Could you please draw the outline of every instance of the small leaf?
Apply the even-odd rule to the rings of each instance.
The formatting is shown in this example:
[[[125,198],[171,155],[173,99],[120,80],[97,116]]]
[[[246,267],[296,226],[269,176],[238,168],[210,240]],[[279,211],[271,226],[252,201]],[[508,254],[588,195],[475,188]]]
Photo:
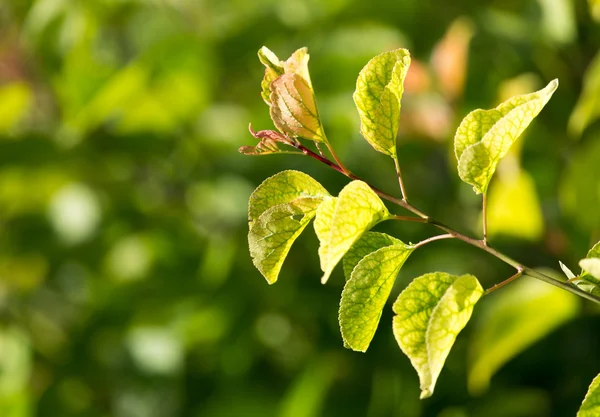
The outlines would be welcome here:
[[[308,70],[308,62],[309,56],[307,52],[307,48],[301,48],[295,51],[287,61],[280,61],[278,57],[271,51],[267,47],[263,46],[258,52],[259,59],[265,66],[265,74],[261,83],[262,91],[261,96],[270,107],[271,103],[271,83],[280,76],[284,74],[291,74],[296,73],[303,77],[311,86]]]
[[[356,90],[353,97],[358,110],[361,122],[361,132],[365,138],[375,150],[395,158],[396,154],[396,138],[398,129],[402,95],[404,89],[403,85],[410,63],[410,55],[407,49],[398,49],[381,54],[371,59],[361,71],[357,80]]]
[[[352,271],[351,278],[346,284],[342,293],[339,315],[340,327],[345,346],[349,347],[356,351],[366,352],[378,326],[382,311],[392,289],[396,277],[405,261],[415,248],[398,241],[390,246],[383,247],[365,256]]]
[[[285,170],[265,180],[252,194],[249,201],[248,215],[250,226],[258,219],[261,214],[270,208],[281,204],[290,203],[299,198],[313,198],[322,199],[330,196],[327,190],[319,183],[307,174],[298,171],[290,170]]]
[[[352,271],[363,258],[369,254],[381,248],[403,242],[393,237],[383,233],[369,231],[364,234],[347,252],[343,259],[343,267],[346,280],[350,280]]]
[[[367,184],[361,181],[353,181],[341,191],[338,198],[326,201],[318,208],[315,223],[315,231],[320,242],[319,253],[321,264],[321,268],[324,272],[321,282],[326,283],[333,269],[350,248],[362,235],[376,224],[391,216],[381,200]]]
[[[597,417],[600,413],[600,375],[598,375],[592,382],[585,397],[580,409],[577,414],[577,417]]]
[[[504,157],[512,145],[546,104],[558,86],[558,80],[551,81],[545,88],[534,93],[513,97],[491,110],[476,110],[468,114],[463,120],[457,130],[454,141],[456,158],[458,162],[458,172],[461,179],[467,183],[471,184],[477,194],[485,193],[499,161]]]
[[[559,260],[559,265],[564,274],[566,275],[569,280],[576,278],[575,274],[564,264],[560,261]]]
[[[478,314],[470,345],[468,379],[469,391],[475,396],[487,390],[491,378],[503,365],[535,343],[545,337],[577,314],[578,304],[577,297],[559,288],[528,278],[522,278],[494,294]]]
[[[393,307],[396,315],[393,320],[394,335],[401,349],[410,359],[419,376],[421,389],[421,399],[432,396],[437,379],[458,333],[463,329],[469,320],[474,306],[483,293],[483,289],[476,278],[472,275],[454,276],[440,271],[423,275],[415,279],[399,296]]]
[[[283,133],[293,137],[298,137],[319,142],[326,142],[322,125],[319,117],[314,94],[309,82],[297,73],[283,74],[271,83],[270,108],[270,115],[276,127]]]
[[[589,250],[586,256],[586,259],[593,258],[600,258],[600,242],[598,242]],[[593,273],[588,269],[584,267],[583,267],[580,262],[580,266],[582,267],[581,276],[582,278],[586,278],[590,275],[594,276],[596,278],[600,279],[597,275]]]
[[[594,277],[596,281],[600,279],[600,258],[585,258],[587,259],[582,259],[579,263],[582,269],[586,273],[585,278],[589,280]]]
[[[321,204],[322,198],[299,198],[291,202],[278,205],[270,208],[262,213],[256,222],[252,224],[248,237],[251,256],[254,264],[267,280],[270,285],[276,282],[283,263],[293,243],[315,215],[317,207]]]

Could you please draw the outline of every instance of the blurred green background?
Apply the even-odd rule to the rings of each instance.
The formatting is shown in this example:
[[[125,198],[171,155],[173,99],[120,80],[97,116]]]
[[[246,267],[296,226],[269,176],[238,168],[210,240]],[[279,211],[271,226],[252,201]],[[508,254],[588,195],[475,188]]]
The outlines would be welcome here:
[[[127,417],[365,416],[370,417],[511,417],[574,416],[592,378],[600,372],[600,311],[595,305],[526,278],[481,300],[470,323],[458,339],[431,399],[420,401],[417,375],[396,345],[391,330],[391,302],[411,279],[430,270],[476,274],[486,288],[512,274],[511,268],[459,242],[439,241],[414,254],[404,266],[369,352],[362,354],[343,349],[336,316],[343,280],[339,267],[326,287],[321,285],[316,238],[311,226],[294,245],[277,284],[270,287],[252,265],[246,244],[248,196],[261,181],[285,168],[306,171],[336,194],[347,180],[313,160],[297,156],[248,157],[236,153],[239,146],[256,144],[246,128],[272,129],[259,87],[264,71],[255,54],[265,44],[283,59],[300,46],[309,47],[311,76],[329,139],[350,168],[382,189],[397,193],[392,161],[372,151],[358,133],[358,117],[351,98],[358,72],[373,55],[398,47],[410,48],[413,58],[402,109],[399,155],[409,195],[417,207],[471,235],[479,236],[480,199],[457,178],[451,138],[462,117],[476,107],[490,108],[511,95],[533,91],[559,77],[560,88],[498,171],[489,194],[491,244],[528,265],[557,270],[559,258],[577,272],[577,262],[600,237],[600,61],[600,6],[596,0],[398,1],[370,0],[3,0],[0,9],[0,417],[54,416]],[[377,227],[409,242],[437,233],[427,226],[402,223]]]

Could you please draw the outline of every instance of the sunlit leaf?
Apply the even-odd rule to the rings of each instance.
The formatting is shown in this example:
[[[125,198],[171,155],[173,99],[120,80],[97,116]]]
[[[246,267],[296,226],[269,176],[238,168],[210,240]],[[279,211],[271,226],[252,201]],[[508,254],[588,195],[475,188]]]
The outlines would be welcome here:
[[[577,417],[597,417],[600,413],[600,374],[594,379],[589,387],[588,391],[580,408],[577,414]]]
[[[483,293],[483,289],[476,278],[472,275],[454,276],[440,271],[423,275],[415,279],[399,296],[393,307],[396,314],[393,320],[394,335],[401,349],[410,359],[419,376],[421,389],[421,398],[426,398],[432,395],[438,377],[457,335],[465,326],[469,320],[474,306]]]
[[[487,390],[491,377],[506,363],[536,342],[576,315],[578,306],[577,297],[559,288],[527,278],[522,279],[494,293],[485,304],[479,315],[471,344],[468,378],[469,388],[472,394],[480,394]]]
[[[383,308],[390,294],[396,277],[405,261],[415,248],[397,240],[392,246],[383,247],[365,256],[356,266],[353,270],[350,279],[346,284],[342,293],[339,315],[340,327],[345,346],[357,351],[366,351],[377,329]]]
[[[401,241],[393,237],[383,233],[369,231],[364,234],[347,252],[343,259],[343,267],[346,280],[349,280],[352,272],[356,265],[367,255],[381,248],[395,244],[402,243]]]
[[[398,129],[404,80],[410,64],[410,55],[407,49],[397,49],[379,55],[370,60],[361,71],[358,78],[355,92],[353,96],[358,110],[361,122],[361,133],[374,149],[389,156],[396,157],[396,138]]]
[[[250,252],[254,264],[271,285],[276,282],[283,263],[293,243],[315,215],[317,207],[321,204],[322,198],[299,198],[291,202],[278,205],[270,208],[261,214],[257,221],[252,224],[248,236]]]
[[[570,117],[568,126],[571,133],[578,136],[582,134],[584,130],[600,116],[600,53],[597,53],[595,58],[586,70],[584,78],[582,91]]]
[[[276,127],[282,132],[292,137],[299,137],[319,142],[323,142],[326,140],[317,109],[314,93],[308,81],[297,73],[283,74],[271,83],[271,94],[270,99],[271,103],[270,112],[271,117]]]
[[[261,95],[266,103],[271,106],[271,83],[280,76],[284,74],[292,74],[296,73],[306,80],[309,86],[311,85],[308,69],[308,64],[309,56],[307,52],[307,48],[301,48],[297,50],[285,61],[280,61],[278,57],[270,50],[264,46],[258,51],[258,58],[265,67],[265,74],[261,83],[262,91]]]
[[[593,277],[597,280],[600,280],[600,258],[587,258],[580,261],[579,264],[586,273],[585,277],[589,280],[589,279]]]
[[[361,181],[353,181],[341,191],[338,198],[334,200],[329,200],[322,204],[317,211],[317,217],[315,221],[315,231],[320,242],[319,255],[323,272],[322,283],[326,283],[333,269],[350,248],[362,235],[376,224],[388,218],[390,214],[381,200],[367,184]]]
[[[600,258],[600,242],[597,242],[588,252],[586,256],[586,259],[595,258]],[[600,279],[598,275],[593,273],[579,263],[582,268],[582,270],[580,276],[585,279],[588,275],[592,275],[594,277],[598,279]],[[600,284],[600,282],[597,283]]]
[[[454,140],[455,152],[458,163],[458,172],[461,179],[472,185],[476,193],[485,193],[492,177],[501,158],[505,156],[511,146],[518,138],[542,109],[548,101],[558,86],[558,80],[554,79],[543,89],[534,93],[513,97],[491,110],[476,110],[468,114],[463,120],[457,130]]]
[[[544,226],[542,210],[533,179],[527,172],[523,171],[517,167],[513,172],[501,172],[490,188],[487,203],[488,236],[505,235],[534,241],[542,237]]]
[[[311,198],[322,199],[330,195],[325,188],[310,176],[302,172],[291,170],[286,170],[268,178],[256,188],[250,197],[248,211],[248,218],[251,226],[258,219],[260,215],[268,209],[275,206],[291,202],[299,198]]]

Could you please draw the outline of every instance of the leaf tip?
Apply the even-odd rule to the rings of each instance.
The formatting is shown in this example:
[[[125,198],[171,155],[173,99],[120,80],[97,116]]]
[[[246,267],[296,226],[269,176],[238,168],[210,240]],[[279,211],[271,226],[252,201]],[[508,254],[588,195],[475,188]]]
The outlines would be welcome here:
[[[421,390],[420,399],[422,400],[431,397],[433,393],[433,390],[429,388],[422,388]]]

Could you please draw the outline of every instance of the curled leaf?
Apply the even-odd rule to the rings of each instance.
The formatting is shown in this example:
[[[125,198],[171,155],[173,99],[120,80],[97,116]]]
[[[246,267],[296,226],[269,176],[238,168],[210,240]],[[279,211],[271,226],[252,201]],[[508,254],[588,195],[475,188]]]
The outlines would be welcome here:
[[[358,110],[361,122],[361,133],[375,150],[395,158],[396,154],[396,138],[398,130],[402,96],[404,88],[403,84],[410,64],[410,55],[407,49],[397,49],[376,56],[369,61],[361,71],[357,80],[356,90],[353,97]]]
[[[326,283],[333,269],[350,248],[362,235],[376,224],[391,216],[381,200],[367,184],[361,181],[353,181],[341,191],[338,198],[327,200],[318,208],[315,221],[315,231],[320,242],[319,255],[323,272],[322,283]]]
[[[463,120],[457,130],[454,140],[455,153],[458,163],[458,172],[461,179],[465,182],[472,185],[477,194],[486,192],[490,181],[500,160],[504,157],[512,145],[544,107],[558,86],[558,80],[554,79],[545,88],[534,93],[514,97],[504,102],[494,109],[488,110],[476,110],[468,114]]]
[[[365,352],[371,342],[379,323],[383,308],[390,294],[396,277],[405,261],[415,248],[395,239],[396,243],[381,248],[367,255],[358,262],[344,288],[341,299],[339,314],[340,327],[345,346],[357,351]]]
[[[395,337],[401,349],[409,358],[419,376],[421,389],[421,399],[431,397],[439,375],[452,346],[458,334],[465,326],[469,320],[474,306],[483,293],[483,289],[476,278],[471,275],[456,276],[441,272],[435,272],[418,277],[400,294],[393,307],[396,314],[393,320],[393,329]]]
[[[297,50],[285,61],[280,61],[278,57],[270,50],[264,46],[258,52],[259,59],[265,67],[265,74],[261,83],[262,91],[261,95],[264,101],[270,106],[271,104],[271,83],[281,75],[286,74],[297,73],[302,77],[311,85],[308,69],[308,64],[309,56],[307,52],[307,48],[301,48]]]

